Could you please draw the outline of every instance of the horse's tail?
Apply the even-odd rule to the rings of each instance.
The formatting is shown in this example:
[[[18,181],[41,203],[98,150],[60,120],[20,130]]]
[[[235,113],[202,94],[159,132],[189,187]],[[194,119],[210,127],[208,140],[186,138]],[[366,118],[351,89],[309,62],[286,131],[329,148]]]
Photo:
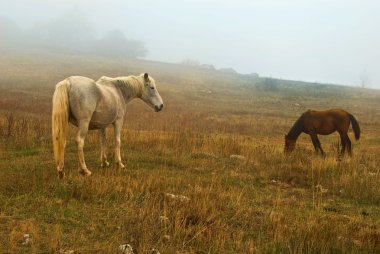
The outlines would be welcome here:
[[[66,143],[66,138],[68,130],[69,110],[68,92],[67,88],[69,83],[67,79],[65,79],[57,84],[53,95],[52,104],[52,135],[54,150],[54,156],[57,168],[58,171],[63,173],[64,161],[64,151]]]
[[[359,125],[357,121],[353,115],[349,114],[349,116],[352,126],[355,136],[355,139],[358,140],[359,140],[360,136],[360,129]]]

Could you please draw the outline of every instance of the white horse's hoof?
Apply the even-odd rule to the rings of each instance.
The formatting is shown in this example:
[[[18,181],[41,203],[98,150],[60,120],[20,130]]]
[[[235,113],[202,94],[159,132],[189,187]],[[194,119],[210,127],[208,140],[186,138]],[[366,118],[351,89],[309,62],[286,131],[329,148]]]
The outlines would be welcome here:
[[[81,175],[86,177],[91,175],[93,173],[87,169],[82,169],[80,170],[79,171],[79,172]]]
[[[124,169],[125,167],[123,163],[119,162],[117,164],[117,168],[120,169]]]
[[[104,161],[106,162],[102,162],[101,165],[102,168],[109,167],[109,165],[110,165],[108,161]]]

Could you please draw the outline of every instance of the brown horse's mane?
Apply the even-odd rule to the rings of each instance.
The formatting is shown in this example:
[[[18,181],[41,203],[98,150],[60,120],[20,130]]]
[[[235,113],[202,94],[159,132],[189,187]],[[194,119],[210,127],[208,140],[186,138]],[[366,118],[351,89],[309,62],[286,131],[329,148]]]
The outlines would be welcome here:
[[[302,114],[293,125],[286,136],[288,138],[293,140],[297,139],[299,135],[300,135],[303,130],[304,118],[304,114]]]

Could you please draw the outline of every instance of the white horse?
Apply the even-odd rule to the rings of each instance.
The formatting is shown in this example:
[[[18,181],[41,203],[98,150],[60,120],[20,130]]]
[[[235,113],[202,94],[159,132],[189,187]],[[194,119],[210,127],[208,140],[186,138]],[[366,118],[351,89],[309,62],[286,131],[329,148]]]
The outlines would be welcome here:
[[[108,166],[106,151],[106,127],[111,124],[114,126],[115,146],[115,160],[118,168],[124,168],[121,158],[120,151],[120,143],[121,145],[120,133],[124,122],[126,109],[126,104],[134,98],[140,98],[157,112],[163,108],[163,101],[156,88],[154,79],[146,73],[139,76],[116,77],[118,78],[103,77],[96,81],[85,77],[77,76],[73,76],[65,79],[57,84],[54,93],[52,103],[52,134],[54,149],[54,155],[59,177],[64,178],[64,152],[69,122],[78,127],[76,138],[79,162],[79,171],[82,175],[87,176],[91,175],[91,171],[87,168],[84,157],[83,150],[85,138],[89,130],[99,130],[101,143],[101,167]]]

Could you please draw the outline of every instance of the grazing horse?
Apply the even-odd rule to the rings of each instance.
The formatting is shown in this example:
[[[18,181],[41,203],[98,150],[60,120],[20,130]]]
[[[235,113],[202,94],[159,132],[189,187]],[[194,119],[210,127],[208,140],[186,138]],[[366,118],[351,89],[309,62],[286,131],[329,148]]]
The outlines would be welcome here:
[[[346,149],[351,157],[351,142],[348,136],[348,130],[351,122],[355,137],[358,141],[360,137],[360,128],[358,123],[354,116],[347,112],[341,109],[330,109],[328,110],[323,110],[319,111],[315,110],[309,110],[303,113],[298,119],[285,137],[285,153],[290,152],[294,150],[297,139],[302,132],[310,135],[313,144],[316,152],[320,151],[323,156],[324,153],[317,135],[328,135],[336,131],[340,134],[342,148],[341,151],[342,156]]]
[[[101,147],[101,167],[108,166],[106,151],[106,127],[111,124],[114,126],[115,148],[115,159],[118,168],[124,168],[121,158],[120,151],[120,147],[121,143],[120,134],[124,121],[126,112],[126,106],[128,102],[135,98],[139,98],[151,107],[158,113],[163,107],[163,101],[156,88],[154,79],[146,73],[138,76],[117,77],[117,78],[102,77],[97,81],[84,77],[78,76],[73,76],[65,79],[57,84],[54,93],[52,102],[53,106],[52,111],[52,134],[54,149],[54,155],[59,177],[64,178],[64,152],[69,122],[78,127],[76,138],[79,162],[79,171],[82,175],[87,176],[91,175],[91,171],[87,168],[84,157],[83,150],[85,138],[89,130],[99,130]]]

